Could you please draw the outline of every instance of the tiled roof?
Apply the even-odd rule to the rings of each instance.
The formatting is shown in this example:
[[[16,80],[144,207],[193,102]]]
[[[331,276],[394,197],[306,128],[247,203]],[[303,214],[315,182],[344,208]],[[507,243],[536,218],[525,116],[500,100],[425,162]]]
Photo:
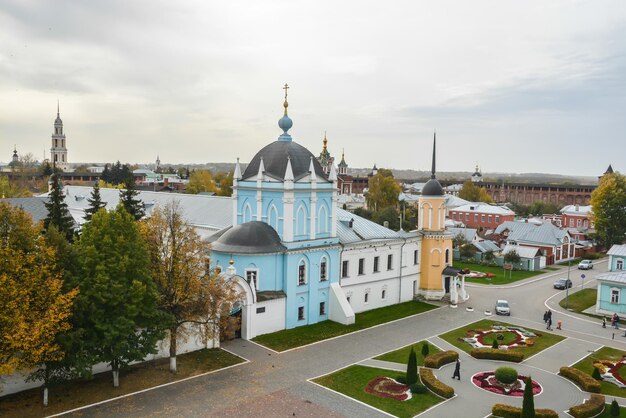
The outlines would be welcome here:
[[[607,255],[620,256],[626,256],[626,244],[624,245],[613,245],[607,253]]]
[[[45,219],[48,214],[45,204],[49,199],[46,197],[24,197],[22,198],[6,198],[0,199],[0,202],[4,202],[9,204],[14,207],[20,207],[32,216],[34,223]]]
[[[516,251],[520,257],[525,258],[534,258],[538,255],[539,249],[535,247],[518,246],[510,245],[506,245],[502,251],[503,255],[513,251]]]
[[[472,228],[466,228],[448,227],[447,230],[456,237],[458,236],[462,236],[465,240],[470,242],[474,240],[476,236],[477,230]]]
[[[564,237],[568,235],[567,231],[561,229],[556,227],[550,223],[544,223],[540,225],[535,225],[531,223],[521,222],[507,221],[497,226],[495,233],[500,234],[507,229],[510,231],[507,240],[541,244],[546,244],[554,246],[561,245],[563,242]]]
[[[337,208],[337,233],[340,243],[344,244],[349,243],[353,243],[366,240],[381,239],[399,239],[403,237],[401,234],[369,220],[365,219],[345,210]],[[350,220],[353,220],[352,228],[349,227]]]
[[[494,252],[499,252],[500,248],[493,241],[487,240],[483,240],[485,241],[476,241],[472,242],[475,248],[476,248],[481,252],[483,253],[491,251]]]
[[[477,213],[493,214],[498,215],[515,215],[515,213],[509,209],[503,206],[493,205],[485,203],[480,202],[474,203],[470,202],[470,203],[456,207],[454,210],[459,211]]]

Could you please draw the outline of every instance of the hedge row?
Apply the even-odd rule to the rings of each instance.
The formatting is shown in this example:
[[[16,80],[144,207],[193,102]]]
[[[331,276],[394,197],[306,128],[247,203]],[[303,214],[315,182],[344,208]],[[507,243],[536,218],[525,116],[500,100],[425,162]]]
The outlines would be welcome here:
[[[599,393],[601,389],[600,383],[596,380],[590,375],[584,372],[572,367],[560,367],[560,375],[561,375],[571,380],[577,384],[585,391],[590,392]]]
[[[520,418],[522,414],[522,408],[504,404],[495,404],[492,408],[492,415],[502,418]],[[558,414],[556,411],[548,409],[535,409],[535,418],[558,418]]]
[[[421,367],[419,370],[420,377],[423,384],[436,394],[444,398],[450,398],[454,396],[454,389],[437,379],[432,370],[427,368]]]
[[[437,369],[446,364],[454,362],[458,359],[459,355],[456,351],[449,350],[451,351],[444,351],[429,355],[424,359],[424,366],[432,368],[437,368]]]
[[[498,360],[514,362],[518,363],[522,361],[524,357],[523,353],[517,351],[496,349],[490,348],[475,348],[470,351],[470,355],[475,358],[480,359]]]
[[[605,396],[599,394],[593,393],[590,398],[587,402],[571,407],[568,412],[575,418],[588,418],[593,417],[600,414],[604,410],[605,406]]]

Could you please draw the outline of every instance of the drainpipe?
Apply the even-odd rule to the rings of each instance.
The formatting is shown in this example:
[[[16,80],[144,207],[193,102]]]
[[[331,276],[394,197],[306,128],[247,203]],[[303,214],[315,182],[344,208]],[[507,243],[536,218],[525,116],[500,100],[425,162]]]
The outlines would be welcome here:
[[[399,277],[399,304],[401,301],[402,281],[402,274],[403,262],[402,258],[403,252],[403,248],[406,243],[407,239],[403,238],[404,243],[401,245],[400,252],[400,265],[399,272],[400,270]]]

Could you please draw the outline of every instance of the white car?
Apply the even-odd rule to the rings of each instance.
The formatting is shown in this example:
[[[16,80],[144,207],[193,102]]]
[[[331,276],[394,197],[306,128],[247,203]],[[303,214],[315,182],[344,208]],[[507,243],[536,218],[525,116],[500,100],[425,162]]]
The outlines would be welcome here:
[[[498,315],[505,315],[510,316],[510,308],[507,300],[497,300],[495,307],[495,313]]]
[[[578,265],[578,269],[585,270],[593,269],[593,262],[590,260],[582,260]]]

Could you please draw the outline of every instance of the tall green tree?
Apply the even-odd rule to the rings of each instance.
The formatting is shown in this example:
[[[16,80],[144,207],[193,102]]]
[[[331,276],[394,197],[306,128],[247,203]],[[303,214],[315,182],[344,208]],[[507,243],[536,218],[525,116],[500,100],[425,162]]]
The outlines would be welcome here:
[[[409,386],[413,384],[417,383],[418,379],[416,354],[414,349],[412,346],[411,349],[408,360],[407,367],[406,380],[406,384]]]
[[[119,205],[115,212],[100,211],[93,215],[91,222],[85,225],[77,247],[81,265],[81,276],[79,282],[80,294],[76,301],[76,314],[77,322],[82,329],[82,339],[85,351],[94,363],[104,362],[110,365],[113,373],[113,385],[117,387],[119,383],[119,370],[133,361],[143,360],[148,354],[156,353],[156,344],[164,335],[164,329],[169,320],[158,308],[158,294],[155,284],[150,276],[150,256],[145,242],[139,231],[139,227],[130,214]]]
[[[63,186],[57,176],[53,175],[51,178],[52,185],[52,189],[48,196],[48,200],[45,204],[48,214],[44,220],[44,229],[48,230],[50,226],[54,226],[67,237],[68,240],[72,241],[73,239],[75,223],[69,212],[67,203],[65,201],[65,195],[63,191]]]
[[[521,418],[535,418],[534,397],[532,387],[532,381],[531,376],[528,376],[525,382],[525,386],[524,390],[522,408]]]
[[[368,190],[366,196],[368,208],[374,212],[379,211],[391,206],[394,207],[398,204],[398,200],[401,190],[400,186],[396,182],[390,170],[386,169],[380,169],[377,174],[368,179]]]
[[[141,223],[140,227],[148,245],[151,257],[151,272],[159,293],[159,308],[173,319],[169,327],[170,372],[176,372],[176,362],[178,339],[187,337],[188,332],[211,331],[210,325],[214,319],[210,315],[209,301],[216,296],[210,294],[210,277],[207,272],[207,268],[210,246],[198,236],[193,227],[185,221],[179,202],[173,201],[152,213],[150,218]],[[234,290],[223,295],[227,298],[222,303],[232,304],[239,296]]]
[[[618,172],[606,174],[599,180],[598,187],[594,190],[591,196],[591,203],[597,239],[607,248],[615,244],[623,244],[626,237],[626,177]]]
[[[124,182],[124,189],[120,189],[119,195],[120,199],[120,203],[124,208],[127,212],[133,216],[135,220],[141,219],[145,214],[143,202],[139,199],[137,199],[139,192],[135,189],[135,185],[133,179],[129,179]]]
[[[96,182],[92,190],[90,198],[88,200],[89,205],[87,209],[85,209],[85,213],[84,220],[90,221],[93,215],[97,212],[102,208],[106,207],[106,202],[103,202],[101,198],[100,191],[99,182]]]

